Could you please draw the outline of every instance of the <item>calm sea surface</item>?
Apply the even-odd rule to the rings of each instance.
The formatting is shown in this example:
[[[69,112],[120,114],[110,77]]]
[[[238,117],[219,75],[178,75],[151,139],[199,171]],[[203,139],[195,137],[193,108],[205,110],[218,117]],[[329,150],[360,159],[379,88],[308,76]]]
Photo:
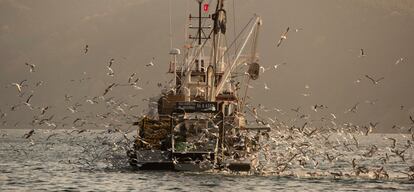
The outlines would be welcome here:
[[[132,171],[126,162],[124,138],[123,134],[103,131],[89,131],[81,133],[58,130],[51,131],[45,130],[36,130],[35,134],[27,140],[22,136],[30,130],[0,130],[0,191],[162,191],[395,191],[414,191],[414,181],[410,180],[404,172],[408,172],[409,166],[414,166],[413,153],[413,147],[408,147],[404,153],[405,163],[399,157],[393,156],[390,147],[390,141],[384,138],[391,137],[399,139],[396,148],[402,148],[411,135],[383,134],[374,134],[360,138],[360,150],[350,150],[346,151],[337,147],[331,151],[327,149],[322,149],[318,152],[313,151],[317,165],[311,163],[312,159],[303,159],[309,163],[301,165],[300,161],[289,162],[289,169],[278,175],[273,172],[272,165],[279,160],[277,156],[263,163],[263,170],[269,170],[258,173],[245,173],[211,172],[201,173],[158,171]],[[351,161],[355,158],[359,165],[369,168],[369,173],[356,176]],[[375,170],[379,170],[381,166],[387,172],[390,178],[375,178]],[[292,150],[287,146],[272,147],[275,155]],[[377,147],[375,154],[371,157],[362,158],[373,145]],[[331,162],[322,158],[327,154],[339,156]],[[389,155],[389,161],[381,163],[381,158],[385,154]]]

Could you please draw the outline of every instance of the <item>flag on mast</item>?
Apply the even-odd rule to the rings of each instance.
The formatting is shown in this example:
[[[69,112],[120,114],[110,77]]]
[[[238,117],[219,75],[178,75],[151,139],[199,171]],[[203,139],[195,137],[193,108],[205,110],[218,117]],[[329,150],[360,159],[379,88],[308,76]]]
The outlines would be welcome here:
[[[208,3],[205,3],[203,7],[203,9],[206,13],[208,11],[209,5]]]

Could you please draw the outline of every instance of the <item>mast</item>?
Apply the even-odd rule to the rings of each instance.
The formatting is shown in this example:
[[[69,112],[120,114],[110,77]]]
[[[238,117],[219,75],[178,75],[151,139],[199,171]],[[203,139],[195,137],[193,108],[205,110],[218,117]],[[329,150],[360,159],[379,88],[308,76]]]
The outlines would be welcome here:
[[[198,16],[189,16],[189,20],[197,19],[197,26],[193,27],[190,23],[189,29],[196,29],[197,33],[195,36],[189,35],[189,39],[195,40],[188,49],[188,54],[184,63],[184,70],[180,77],[181,81],[180,85],[181,93],[184,97],[185,101],[189,102],[193,98],[199,98],[198,92],[202,90],[202,100],[211,101],[215,101],[217,96],[223,93],[224,87],[228,85],[228,79],[231,73],[239,63],[239,59],[245,48],[251,36],[255,38],[253,42],[250,63],[254,61],[256,57],[256,48],[258,32],[259,27],[261,23],[260,17],[256,16],[252,19],[253,23],[249,31],[240,50],[236,50],[237,54],[235,58],[230,61],[225,57],[228,49],[226,45],[225,38],[227,23],[226,11],[224,8],[224,0],[217,0],[216,11],[210,16],[203,16],[202,11],[204,0],[195,0],[198,4]],[[203,23],[203,19],[212,18],[213,26],[212,32],[207,35],[203,30],[211,28]],[[209,56],[204,55],[204,52],[206,45],[211,46],[211,51]],[[204,11],[207,11],[205,7]],[[229,90],[231,92],[231,86]]]
[[[212,62],[213,60],[212,68],[214,72],[213,79],[209,81],[211,81],[211,87],[209,87],[209,92],[208,96],[209,96],[208,100],[211,101],[215,101],[216,93],[216,82],[221,78],[220,74],[224,64],[223,59],[224,61],[223,54],[226,48],[222,46],[222,36],[225,34],[226,30],[226,12],[224,9],[224,0],[218,0],[217,3],[216,10],[212,17],[214,24],[213,31],[213,35],[212,58]],[[222,59],[219,61],[220,57]]]
[[[190,13],[189,20],[196,19],[198,25],[193,27],[190,23],[189,29],[193,29],[197,31],[195,36],[189,35],[189,40],[196,40],[192,44],[188,49],[188,55],[185,62],[185,72],[180,79],[182,80],[181,87],[181,93],[184,95],[185,101],[190,101],[191,97],[195,95],[191,92],[202,90],[204,93],[207,86],[206,76],[207,74],[207,66],[203,66],[208,63],[208,58],[205,57],[204,52],[204,48],[208,39],[211,37],[203,31],[210,28],[210,26],[206,26],[203,21],[212,17],[209,15],[203,14],[203,4],[204,6],[204,11],[207,12],[208,10],[208,4],[204,4],[205,0],[195,0],[198,4],[198,12],[197,16],[192,16]]]

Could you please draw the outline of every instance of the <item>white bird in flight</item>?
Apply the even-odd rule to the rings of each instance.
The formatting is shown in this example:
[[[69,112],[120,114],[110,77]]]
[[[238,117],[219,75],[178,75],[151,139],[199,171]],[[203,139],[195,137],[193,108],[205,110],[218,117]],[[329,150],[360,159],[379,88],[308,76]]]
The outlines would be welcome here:
[[[109,67],[111,67],[115,60],[112,58],[111,58],[109,62]]]
[[[32,64],[30,64],[26,62],[25,65],[28,66],[29,66],[29,70],[30,72],[34,72],[35,70],[36,65]]]
[[[151,67],[154,66],[153,60],[154,62],[155,58],[154,56],[152,59],[152,61],[149,61],[151,62],[146,65],[147,67]]]
[[[12,83],[12,85],[16,86],[19,92],[20,93],[21,93],[23,85],[24,82],[27,81],[26,79],[24,80],[19,83]]]
[[[260,69],[262,72],[263,73],[269,69],[270,69],[270,67],[266,68],[265,68],[262,66],[260,66]]]
[[[266,90],[270,90],[270,88],[266,85],[268,84],[264,83],[264,89]]]
[[[109,66],[108,64],[107,69],[110,71],[106,74],[109,76],[113,76],[114,74],[114,72],[112,68],[111,67],[115,60],[112,58],[111,58],[109,62]]]
[[[404,58],[402,58],[398,59],[395,63],[395,65],[397,65],[403,62],[404,60]]]
[[[284,65],[287,63],[285,62],[284,62],[280,64],[276,64],[272,67],[276,70],[279,66]]]
[[[285,32],[281,35],[279,40],[277,44],[277,47],[279,47],[283,41],[283,40],[287,39],[287,35],[289,31],[290,27],[288,27]]]
[[[108,66],[107,67],[109,71],[107,74],[109,76],[114,76],[114,72],[112,68]]]
[[[367,75],[365,75],[365,77],[371,80],[374,85],[377,85],[380,81],[384,79],[384,77],[379,78],[375,80],[375,79]]]

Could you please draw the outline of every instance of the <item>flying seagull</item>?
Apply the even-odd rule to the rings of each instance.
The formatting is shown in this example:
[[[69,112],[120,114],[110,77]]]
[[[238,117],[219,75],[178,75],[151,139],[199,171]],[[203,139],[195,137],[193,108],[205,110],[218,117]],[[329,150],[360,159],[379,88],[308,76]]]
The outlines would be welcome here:
[[[404,60],[403,56],[402,58],[399,58],[395,63],[395,65],[397,65],[403,62]]]
[[[279,40],[277,44],[277,47],[279,47],[283,41],[283,40],[287,39],[287,34],[289,31],[290,27],[288,27],[285,32],[281,35]]]
[[[275,64],[273,67],[275,70],[278,69],[279,66],[284,65],[287,63],[285,62],[284,62],[280,64]]]
[[[107,74],[109,76],[114,76],[114,72],[112,68],[108,66],[107,67],[109,71]]]
[[[87,43],[84,49],[84,54],[87,54],[89,50],[89,45]]]
[[[111,90],[113,90],[111,89],[117,85],[118,84],[113,83],[109,85],[105,90],[103,96],[104,96]]]
[[[261,73],[265,73],[266,70],[270,69],[270,67],[266,68],[262,66],[261,65],[259,69],[263,72]]]
[[[360,57],[362,57],[366,56],[365,50],[362,48],[360,50]]]
[[[13,86],[14,84],[17,88],[19,92],[20,93],[21,93],[23,85],[24,82],[27,81],[26,79],[24,80],[19,83],[12,83]]]
[[[29,133],[24,134],[25,139],[28,139],[29,138],[34,134],[35,130],[33,129],[28,132]]]
[[[304,29],[302,28],[298,28],[294,30],[296,31],[294,32],[298,32]]]
[[[153,60],[154,62],[155,58],[156,57],[153,57],[151,62],[146,65],[147,67],[151,67],[154,66]]]
[[[35,71],[35,67],[37,67],[33,64],[30,64],[26,62],[25,65],[29,67],[30,72],[34,72]]]
[[[108,67],[110,68],[114,62],[115,61],[112,57],[109,62],[109,66]]]
[[[41,111],[41,115],[44,115],[49,108],[49,106],[45,106],[47,107],[44,107],[40,109]]]
[[[132,83],[131,82],[133,78],[136,74],[135,72],[131,74],[128,80],[128,83]]]
[[[268,84],[264,83],[264,89],[266,90],[270,90],[270,88],[266,85]]]
[[[382,77],[376,80],[373,78],[367,75],[364,76],[369,79],[374,83],[372,84],[377,85],[379,82],[380,81],[384,79],[384,77]]]
[[[106,74],[109,76],[113,76],[114,74],[114,72],[112,68],[111,67],[113,64],[115,60],[112,58],[111,58],[109,62],[109,66],[108,64],[107,69],[110,71]]]
[[[31,94],[28,98],[24,104],[30,108],[31,109],[33,109],[31,106],[30,102],[32,97],[33,97],[33,94]]]
[[[359,103],[356,103],[352,108],[348,109],[345,113],[351,112],[356,113],[356,111],[358,108]]]

